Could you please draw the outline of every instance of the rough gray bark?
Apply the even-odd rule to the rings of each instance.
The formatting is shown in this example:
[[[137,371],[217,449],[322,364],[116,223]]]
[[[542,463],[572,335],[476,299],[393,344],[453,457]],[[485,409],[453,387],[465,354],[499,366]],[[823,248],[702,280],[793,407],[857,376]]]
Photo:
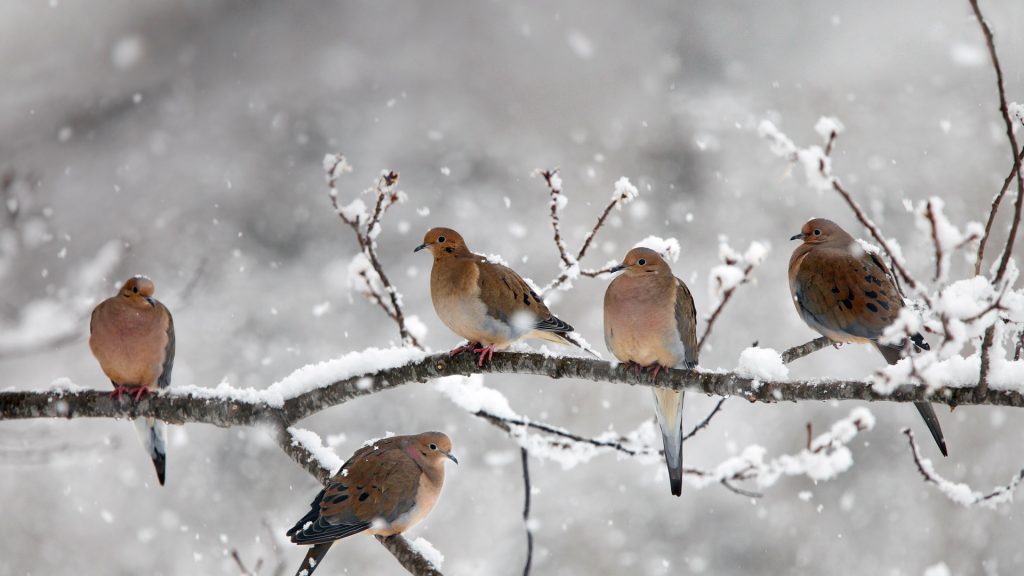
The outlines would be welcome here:
[[[151,415],[172,424],[205,423],[223,427],[264,423],[288,425],[325,409],[356,398],[414,382],[425,382],[444,376],[484,373],[530,374],[557,379],[568,378],[598,382],[648,386],[655,386],[646,375],[637,375],[623,366],[614,366],[607,361],[578,357],[555,357],[534,353],[497,353],[488,365],[478,368],[475,358],[468,355],[452,358],[442,352],[400,367],[350,377],[286,400],[283,407],[233,400],[200,398],[170,393],[148,396],[138,402],[110,398],[109,392],[92,390],[79,392],[41,391],[0,392],[0,420],[58,417],[131,418]],[[952,406],[965,405],[991,405],[1024,407],[1024,395],[1016,391],[992,390],[983,398],[975,398],[975,387],[939,389],[930,395],[923,386],[903,385],[889,395],[877,393],[868,382],[856,380],[798,380],[763,382],[731,372],[715,372],[680,369],[662,370],[657,387],[722,396],[737,396],[755,402],[854,400],[903,403],[925,401]],[[822,346],[815,341],[786,356],[790,360]]]

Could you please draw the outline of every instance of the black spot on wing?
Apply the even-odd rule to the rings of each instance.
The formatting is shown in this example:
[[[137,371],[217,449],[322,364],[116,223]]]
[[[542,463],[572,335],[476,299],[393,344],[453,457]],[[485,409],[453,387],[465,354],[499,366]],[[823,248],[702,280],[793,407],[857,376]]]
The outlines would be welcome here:
[[[878,311],[878,307],[873,303],[870,302],[866,304],[866,308],[870,310],[872,312],[877,313]]]
[[[846,297],[841,301],[842,305],[846,307],[847,310],[851,310],[853,307],[854,295],[852,289],[848,289],[848,293]]]

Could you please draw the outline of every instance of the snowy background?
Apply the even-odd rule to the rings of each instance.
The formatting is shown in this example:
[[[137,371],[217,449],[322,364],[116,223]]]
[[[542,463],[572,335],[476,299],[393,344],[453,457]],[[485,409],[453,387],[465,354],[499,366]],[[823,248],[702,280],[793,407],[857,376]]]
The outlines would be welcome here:
[[[321,161],[326,152],[344,152],[355,168],[338,186],[355,195],[384,168],[399,170],[408,201],[389,212],[380,241],[381,258],[436,351],[458,343],[433,315],[428,292],[429,257],[410,253],[430,225],[455,226],[477,252],[498,253],[541,284],[558,274],[545,185],[530,172],[561,165],[567,204],[562,226],[575,247],[623,175],[640,187],[641,198],[615,215],[584,264],[598,267],[649,234],[678,237],[683,253],[673,269],[692,287],[701,314],[709,307],[708,277],[722,234],[739,250],[758,239],[773,249],[750,285],[741,287],[715,328],[700,364],[731,369],[752,341],[781,350],[816,336],[793,313],[785,280],[791,237],[810,216],[827,216],[864,236],[837,196],[815,194],[757,135],[757,124],[767,117],[803,145],[817,141],[813,126],[820,115],[836,115],[846,126],[834,159],[835,170],[887,234],[899,240],[921,277],[931,273],[930,247],[902,203],[939,194],[956,224],[983,218],[1010,165],[991,66],[967,1],[724,3],[592,3],[190,2],[0,2],[0,171],[14,170],[0,226],[0,386],[40,390],[61,376],[87,387],[109,387],[86,345],[87,312],[129,274],[148,273],[175,316],[178,338],[174,385],[267,387],[302,365],[395,341],[397,332],[380,311],[349,291],[347,266],[357,247],[326,198]],[[911,405],[874,405],[877,426],[853,442],[854,469],[827,483],[784,478],[756,502],[714,486],[670,497],[664,466],[604,454],[571,469],[534,459],[535,574],[921,574],[943,561],[951,574],[1015,574],[1024,571],[1024,504],[993,511],[961,508],[922,482],[898,428],[913,425],[926,457],[939,457]],[[292,574],[304,550],[281,541],[283,531],[305,511],[318,486],[259,430],[172,427],[167,486],[161,490],[128,422],[73,420],[0,422],[1,574],[238,574],[229,550]],[[439,429],[452,435],[461,466],[451,468],[439,507],[409,535],[427,537],[445,556],[445,574],[519,574],[525,550],[518,446],[501,432],[457,407],[431,385],[410,385],[328,410],[298,424],[321,434],[345,457],[371,437]],[[650,392],[628,387],[527,377],[486,377],[521,413],[587,434],[632,430],[652,417]],[[712,425],[684,447],[687,464],[708,468],[756,442],[775,455],[801,449],[809,421],[821,432],[856,405],[751,405],[733,398]],[[939,410],[952,457],[936,463],[939,473],[983,489],[1005,482],[1023,463],[1024,420],[1011,408]],[[992,0],[982,5],[994,28],[1011,100],[1024,101],[1024,3]],[[603,280],[583,279],[548,303],[601,351]],[[792,377],[865,377],[883,363],[867,346],[822,351],[791,365]],[[393,557],[368,537],[338,544],[326,560],[323,573],[403,574]],[[713,399],[689,395],[685,416],[691,426],[713,406]],[[952,277],[963,277],[968,265],[957,255]]]

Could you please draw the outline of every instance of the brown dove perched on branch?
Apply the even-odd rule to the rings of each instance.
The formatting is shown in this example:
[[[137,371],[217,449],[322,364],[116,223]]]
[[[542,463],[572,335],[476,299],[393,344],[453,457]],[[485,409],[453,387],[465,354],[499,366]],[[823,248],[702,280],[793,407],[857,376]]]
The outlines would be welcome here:
[[[630,250],[621,264],[610,271],[624,271],[610,283],[605,293],[604,308],[604,329],[606,345],[615,357],[637,369],[647,367],[655,381],[660,369],[681,366],[691,368],[697,365],[696,312],[692,296],[684,282],[674,276],[670,267],[656,251],[643,247]],[[654,388],[657,421],[661,429],[672,495],[680,496],[682,487],[682,415],[684,395],[681,391]]]
[[[146,393],[169,387],[175,354],[175,336],[172,316],[164,305],[152,297],[155,289],[153,282],[144,276],[135,276],[124,283],[116,296],[106,299],[95,308],[91,317],[89,346],[104,372],[115,386],[111,396],[120,399],[125,392],[139,400]],[[160,484],[165,483],[166,451],[166,424],[152,418],[137,418],[135,423],[140,439],[153,461]]]
[[[416,435],[392,437],[376,441],[357,450],[312,502],[311,510],[286,533],[293,543],[312,545],[295,576],[310,576],[335,541],[362,532],[386,537],[402,533],[423,519],[435,505],[444,481],[446,459],[459,463],[451,451],[452,445],[448,436],[439,432],[427,432]]]
[[[793,251],[789,266],[790,288],[796,308],[802,319],[813,329],[837,343],[872,343],[889,364],[896,364],[912,344],[917,349],[930,349],[921,334],[917,333],[897,344],[884,344],[879,341],[885,330],[899,315],[904,303],[888,268],[878,256],[865,250],[855,242],[854,238],[832,221],[818,218],[808,221],[791,240],[800,239],[804,242]],[[948,455],[939,421],[929,402],[915,402],[916,406],[943,455]]]
[[[453,356],[468,350],[480,355],[479,364],[490,359],[495,351],[503,349],[520,339],[535,338],[585,348],[569,334],[574,327],[552,315],[540,297],[516,272],[469,251],[462,236],[450,228],[433,228],[426,233],[423,243],[415,248],[415,252],[426,249],[432,253],[431,296],[436,313],[445,325],[458,335],[468,340],[467,344],[450,351]]]

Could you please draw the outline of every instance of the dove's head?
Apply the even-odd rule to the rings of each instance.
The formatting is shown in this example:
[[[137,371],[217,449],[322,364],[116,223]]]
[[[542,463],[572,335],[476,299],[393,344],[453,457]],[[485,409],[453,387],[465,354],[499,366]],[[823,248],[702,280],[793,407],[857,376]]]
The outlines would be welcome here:
[[[155,286],[151,279],[144,276],[139,275],[131,278],[124,283],[118,294],[133,306],[151,308],[156,305],[152,297],[155,290]]]
[[[802,239],[805,244],[819,244],[834,240],[839,240],[849,242],[853,240],[852,237],[837,224],[829,220],[821,218],[813,218],[804,224],[799,234],[792,236],[790,240]]]
[[[666,274],[671,275],[671,268],[658,252],[649,248],[642,247],[638,247],[630,250],[625,256],[621,264],[611,269],[611,273],[623,270],[625,275],[638,276],[643,276],[651,274]]]
[[[453,229],[441,227],[437,227],[429,230],[424,237],[423,243],[415,248],[414,253],[427,248],[432,253],[435,259],[441,258],[452,255],[464,255],[469,253],[464,240],[460,234]]]
[[[458,460],[452,452],[452,443],[449,437],[442,432],[426,432],[410,437],[410,446],[417,451],[422,459],[429,465],[443,468],[445,458],[458,464]]]

